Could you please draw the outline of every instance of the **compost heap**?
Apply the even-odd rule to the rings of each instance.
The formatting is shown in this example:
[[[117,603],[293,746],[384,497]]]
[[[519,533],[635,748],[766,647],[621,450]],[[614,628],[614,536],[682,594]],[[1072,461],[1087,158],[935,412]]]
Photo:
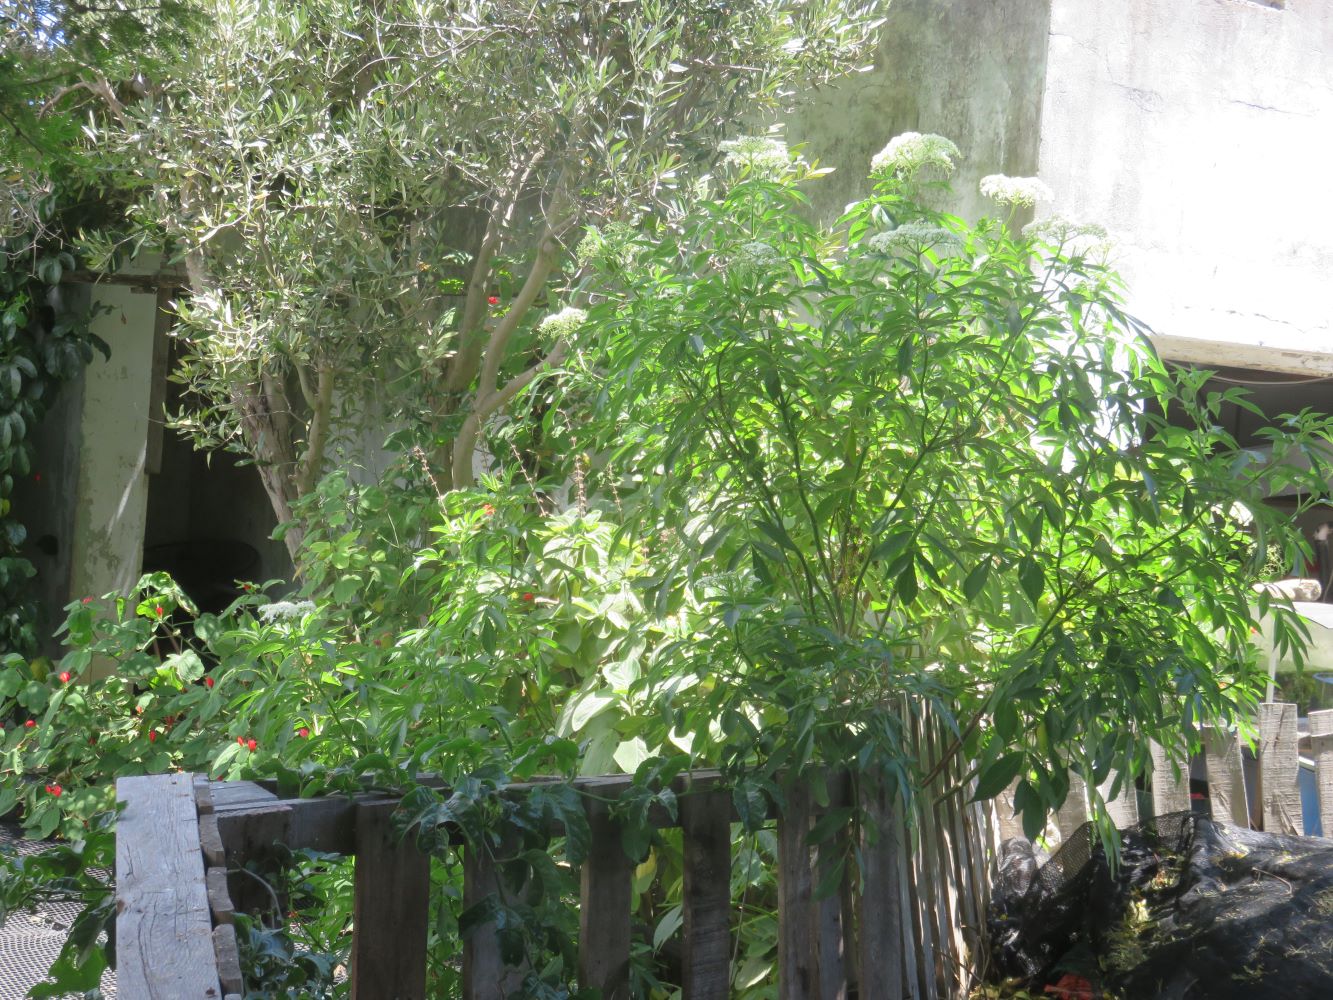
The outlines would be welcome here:
[[[1333,840],[1259,833],[1185,813],[1156,818],[1122,832],[1121,864],[1113,875],[1091,823],[1084,826],[1041,866],[1030,843],[1017,840],[1005,843],[990,916],[991,939],[1000,976],[1019,979],[1035,994],[1071,998],[1109,994],[1129,1000],[1255,1000],[1333,996]]]

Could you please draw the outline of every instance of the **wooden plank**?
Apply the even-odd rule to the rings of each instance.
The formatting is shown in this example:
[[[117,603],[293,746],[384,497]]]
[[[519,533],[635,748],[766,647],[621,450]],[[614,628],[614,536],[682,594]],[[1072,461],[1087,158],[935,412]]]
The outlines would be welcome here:
[[[228,923],[215,927],[212,934],[215,955],[221,987],[228,994],[243,993],[245,988],[240,962],[238,945],[234,925]]]
[[[815,846],[815,881],[814,919],[817,977],[817,996],[822,1000],[848,1000],[849,986],[843,904],[841,888],[848,882],[850,872],[854,870],[855,862],[849,858],[848,832],[844,829]],[[824,887],[825,895],[819,899],[819,887]]]
[[[1311,741],[1311,753],[1316,765],[1316,782],[1319,800],[1319,813],[1323,838],[1333,838],[1333,710],[1313,711],[1308,716]]]
[[[631,939],[630,913],[634,862],[626,854],[622,846],[620,825],[611,818],[608,802],[589,797],[584,799],[592,836],[589,858],[582,864],[581,887],[579,961],[579,983],[582,988],[599,990],[603,1000],[629,1000],[629,970]]]
[[[817,980],[813,910],[813,879],[809,847],[806,840],[811,824],[809,789],[808,783],[796,781],[783,788],[784,806],[777,823],[778,858],[777,875],[779,896],[778,919],[778,1000],[806,1000],[815,995]]]
[[[199,835],[192,774],[182,773],[117,779],[116,798],[126,804],[116,827],[116,952],[119,995],[137,1000],[215,1000],[222,996],[214,947]]]
[[[1299,759],[1297,747],[1297,706],[1289,703],[1264,703],[1259,706],[1260,754],[1260,777],[1264,830],[1270,833],[1303,834],[1303,821],[1299,785]]]
[[[1228,729],[1206,726],[1202,730],[1208,779],[1211,815],[1214,820],[1227,821],[1248,829],[1250,822],[1240,738],[1238,734]]]
[[[900,978],[904,997],[916,997],[921,989],[921,971],[918,965],[919,937],[915,929],[915,899],[912,889],[913,872],[910,846],[902,809],[895,809],[892,814],[892,834],[897,847],[898,904],[897,918],[900,925],[899,947],[902,958],[902,974]],[[857,951],[859,962],[864,950],[863,944]],[[864,996],[865,992],[859,991],[857,996]],[[885,905],[893,905],[890,899]]]
[[[426,993],[426,950],[430,887],[430,857],[420,852],[412,838],[402,839],[396,834],[390,814],[367,811],[358,815],[356,824],[357,844],[354,881],[354,904],[350,986],[351,1000],[424,1000]]]
[[[1113,800],[1109,795],[1114,786],[1117,775],[1114,771],[1098,786],[1098,791],[1104,802],[1108,816],[1118,829],[1124,829],[1139,823],[1135,783],[1131,777],[1126,775],[1118,794]]]
[[[901,808],[896,793],[892,802],[882,779],[866,775],[862,783],[863,820],[861,845],[862,883],[859,936],[859,996],[889,1000],[902,1000],[904,975],[900,942],[904,940],[901,905],[900,856],[905,852],[901,839]]]
[[[176,318],[173,300],[176,290],[166,285],[157,287],[154,314],[154,326],[151,352],[148,421],[148,429],[145,453],[145,473],[153,475],[161,473],[165,431],[167,383],[170,358],[170,332]]]
[[[1182,763],[1157,742],[1151,741],[1150,754],[1153,764],[1152,785],[1153,807],[1156,816],[1190,811],[1188,761]]]
[[[199,834],[202,852],[206,866],[225,868],[226,864],[226,856],[225,847],[221,838],[216,814],[212,812],[199,816]]]
[[[201,816],[212,813],[214,809],[209,779],[204,775],[195,775],[194,780],[194,787],[197,813]]]
[[[679,801],[681,825],[683,833],[683,885],[682,904],[684,941],[681,988],[683,1000],[725,1000],[730,994],[730,957],[731,799],[724,791],[681,796]]]
[[[205,883],[212,918],[215,924],[232,924],[234,920],[234,909],[230,896],[227,883],[227,874],[224,867],[209,867],[206,871]]]
[[[274,894],[262,879],[264,871],[271,867],[277,844],[287,845],[291,810],[274,799],[272,804],[233,809],[226,808],[215,798],[215,813],[200,822],[206,826],[215,816],[222,842],[226,849],[226,865],[231,873],[228,880],[230,896],[236,909],[248,913],[265,913],[274,907]],[[276,902],[278,910],[286,909],[280,897]],[[247,869],[255,874],[248,874],[242,869]]]
[[[232,811],[275,804],[279,802],[278,796],[255,782],[247,781],[222,781],[210,783],[209,789],[214,809],[219,812]]]
[[[463,939],[462,958],[462,1000],[501,1000],[520,989],[526,972],[525,968],[506,966],[501,958],[494,921],[487,921],[477,926]],[[464,909],[482,904],[488,896],[495,895],[504,900],[510,895],[502,884],[490,850],[486,846],[469,846],[462,848],[464,875]]]

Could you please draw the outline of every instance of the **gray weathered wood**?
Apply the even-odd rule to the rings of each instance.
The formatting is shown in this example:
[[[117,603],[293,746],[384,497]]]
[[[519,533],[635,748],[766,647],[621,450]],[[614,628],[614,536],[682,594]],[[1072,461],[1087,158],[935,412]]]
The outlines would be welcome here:
[[[232,924],[234,920],[234,908],[228,889],[226,869],[221,867],[209,867],[206,871],[206,887],[211,914],[215,924]]]
[[[1114,770],[1098,787],[1098,792],[1102,796],[1108,816],[1117,828],[1124,829],[1138,823],[1139,819],[1135,783],[1127,774],[1118,793],[1114,798],[1109,797],[1117,776]]]
[[[1319,812],[1323,838],[1333,838],[1333,710],[1311,712],[1309,716],[1309,732],[1311,739],[1311,751],[1316,767],[1316,783],[1319,800]]]
[[[849,984],[843,904],[841,889],[855,863],[848,859],[849,847],[846,830],[840,831],[815,847],[816,897],[823,886],[827,894],[814,900],[814,923],[817,975],[817,996],[822,1000],[847,1000]],[[842,871],[837,870],[841,862]]]
[[[681,796],[679,803],[683,842],[683,888],[682,899],[683,929],[682,1000],[726,1000],[730,993],[730,952],[731,800],[724,791]]]
[[[277,846],[289,844],[290,807],[273,800],[242,808],[225,805],[225,796],[218,796],[219,787],[214,785],[215,814],[201,819],[201,829],[205,829],[215,818],[221,840],[226,849],[226,865],[230,873],[228,881],[230,895],[236,910],[249,913],[265,912],[273,907],[273,895],[264,882],[243,870],[263,869],[258,874],[267,874]],[[283,901],[278,899],[278,908],[283,910]]]
[[[217,1000],[222,996],[215,954],[198,827],[193,778],[189,773],[117,779],[116,798],[126,804],[117,824],[115,873],[117,904],[116,947],[119,996],[141,1000]]]
[[[1202,729],[1208,782],[1211,814],[1215,820],[1227,821],[1248,829],[1250,822],[1240,738],[1237,733],[1228,729],[1206,726]]]
[[[211,812],[199,816],[199,834],[202,852],[207,866],[225,868],[226,862],[226,851],[220,833],[216,814]]]
[[[916,997],[921,989],[921,972],[918,961],[918,940],[914,920],[915,898],[912,888],[913,874],[911,851],[902,809],[892,811],[892,832],[897,849],[898,908],[897,918],[900,925],[899,945],[903,966],[901,978],[903,997]],[[864,950],[862,945],[858,950],[858,962]],[[859,991],[858,996],[864,996],[865,992]]]
[[[427,926],[429,914],[430,858],[418,850],[413,839],[398,837],[389,814],[368,811],[357,816],[351,979],[351,1000],[425,1000]]]
[[[229,923],[216,926],[212,932],[214,950],[221,987],[227,994],[243,993],[245,987],[240,962],[238,945],[234,925]]]
[[[582,866],[581,887],[579,961],[579,982],[581,987],[597,989],[605,1000],[628,1000],[631,935],[630,912],[634,863],[623,850],[620,825],[611,818],[609,804],[599,799],[585,798],[591,833],[590,855]]]
[[[1304,833],[1299,784],[1299,759],[1297,745],[1297,706],[1289,703],[1265,703],[1260,705],[1259,725],[1260,733],[1260,775],[1264,830],[1271,833],[1298,834]]]
[[[494,921],[488,921],[479,925],[463,940],[462,957],[462,1000],[502,1000],[520,988],[526,972],[525,968],[505,965],[501,957]],[[483,846],[464,846],[463,851],[464,885],[464,908],[479,906],[493,894],[502,900],[512,899],[512,890],[502,884],[491,852]]]
[[[862,867],[862,888],[859,935],[859,987],[861,996],[895,1000],[902,1000],[904,976],[900,943],[903,939],[899,855],[905,850],[900,838],[901,807],[895,795],[892,802],[882,780],[867,776],[863,780],[862,796],[863,826],[861,847]]]
[[[1150,753],[1153,764],[1152,786],[1153,806],[1156,815],[1190,811],[1188,761],[1182,762],[1171,755],[1166,748],[1154,741],[1150,745]]]
[[[778,857],[777,862],[778,898],[778,1000],[805,1000],[816,995],[817,973],[813,910],[813,879],[809,846],[806,839],[811,825],[809,786],[803,782],[793,782],[784,788],[785,807],[777,822]]]

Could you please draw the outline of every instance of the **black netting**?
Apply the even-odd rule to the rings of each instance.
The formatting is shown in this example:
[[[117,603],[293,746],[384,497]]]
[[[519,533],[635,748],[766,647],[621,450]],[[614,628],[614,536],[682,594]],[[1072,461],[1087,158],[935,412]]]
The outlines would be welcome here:
[[[1050,860],[1040,866],[1030,844],[1015,840],[1004,844],[990,921],[999,975],[1022,980],[1036,994],[1051,985],[1054,995],[1067,995],[1072,982],[1096,995],[1171,1000],[1259,1000],[1333,996],[1333,840],[1258,833],[1184,813],[1157,818],[1122,832],[1121,864],[1113,875],[1092,825],[1079,829]]]

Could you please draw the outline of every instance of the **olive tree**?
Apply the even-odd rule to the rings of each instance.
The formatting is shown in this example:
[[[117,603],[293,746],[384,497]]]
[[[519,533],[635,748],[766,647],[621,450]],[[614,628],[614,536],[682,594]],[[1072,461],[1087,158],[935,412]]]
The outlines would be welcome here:
[[[232,447],[255,458],[277,517],[284,523],[327,466],[331,443],[368,401],[380,419],[398,419],[430,462],[442,488],[470,485],[479,441],[488,422],[559,363],[566,348],[557,323],[540,333],[537,320],[556,309],[585,225],[633,222],[710,165],[718,137],[738,119],[783,107],[804,87],[847,69],[867,52],[879,3],[826,0],[640,0],[612,4],[582,0],[535,4],[524,0],[317,0],[301,3],[212,0],[203,10],[211,28],[143,100],[99,121],[90,138],[133,191],[127,226],[96,239],[107,258],[145,240],[184,262],[189,287],[178,308],[188,406],[178,420],[205,447]],[[295,552],[301,531],[291,530],[286,541]]]

